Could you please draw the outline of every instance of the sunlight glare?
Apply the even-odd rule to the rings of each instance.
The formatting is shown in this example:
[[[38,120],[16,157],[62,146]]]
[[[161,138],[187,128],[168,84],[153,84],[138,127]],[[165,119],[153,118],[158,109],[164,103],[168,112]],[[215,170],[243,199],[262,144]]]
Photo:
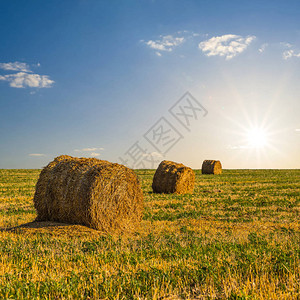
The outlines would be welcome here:
[[[263,129],[259,128],[253,128],[247,132],[247,139],[250,146],[254,148],[263,148],[267,143],[267,137],[266,133]]]

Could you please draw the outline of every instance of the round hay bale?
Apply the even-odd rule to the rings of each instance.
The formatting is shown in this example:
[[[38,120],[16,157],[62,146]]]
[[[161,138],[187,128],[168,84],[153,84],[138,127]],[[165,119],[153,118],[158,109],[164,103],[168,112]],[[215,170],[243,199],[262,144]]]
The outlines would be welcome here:
[[[222,166],[220,161],[216,160],[204,160],[202,166],[202,174],[221,174],[222,172]]]
[[[101,231],[110,232],[130,231],[136,228],[142,217],[143,205],[143,194],[137,177],[133,170],[119,164],[93,158],[77,158],[69,156],[59,156],[52,161],[42,170],[38,181],[36,187],[34,198],[34,205],[37,211],[37,221],[51,221],[84,225]]]
[[[191,168],[187,167],[182,164],[164,160],[159,165],[154,175],[152,184],[153,192],[158,193],[172,193],[181,194],[192,193],[194,188],[195,178],[195,173]]]

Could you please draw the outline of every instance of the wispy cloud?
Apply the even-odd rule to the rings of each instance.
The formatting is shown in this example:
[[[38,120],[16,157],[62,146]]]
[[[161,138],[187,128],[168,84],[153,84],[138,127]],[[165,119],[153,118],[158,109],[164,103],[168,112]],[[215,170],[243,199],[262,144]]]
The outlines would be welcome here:
[[[41,157],[45,156],[45,154],[37,153],[33,153],[29,154],[29,156],[36,157]]]
[[[292,46],[292,44],[285,42],[280,42],[280,45],[284,46],[282,47],[291,48]]]
[[[97,157],[101,155],[100,153],[93,152],[89,154],[91,155],[89,156],[93,157]]]
[[[30,69],[28,64],[27,63],[15,62],[10,62],[6,63],[0,63],[0,69],[6,70],[9,71],[14,71],[29,72],[33,72]]]
[[[162,35],[158,38],[160,39],[145,41],[141,41],[143,42],[152,49],[159,51],[171,52],[176,47],[183,43],[186,40],[184,39],[186,38],[177,36],[169,35],[162,36],[164,35]],[[160,52],[156,52],[156,54],[158,53]]]
[[[260,48],[258,50],[260,53],[264,52],[266,48],[268,45],[268,43],[263,43],[265,44],[262,44]]]
[[[227,60],[231,59],[238,54],[243,52],[255,38],[255,36],[251,36],[243,37],[238,35],[228,34],[221,36],[213,37],[205,41],[199,43],[199,49],[203,51],[207,56],[224,56]]]
[[[105,149],[101,147],[86,147],[88,148],[76,149],[73,151],[78,152],[91,152],[99,150],[101,151]]]
[[[98,157],[102,154],[98,152],[101,151],[102,151],[105,149],[102,147],[88,147],[80,149],[75,149],[74,152],[80,153],[82,153],[78,155],[82,155],[86,157]]]
[[[287,60],[288,59],[294,57],[295,57],[299,58],[300,56],[300,51],[298,52],[296,52],[292,49],[288,50],[287,50],[283,52],[283,59]]]
[[[284,47],[282,48],[288,48],[287,50],[283,51],[282,56],[283,59],[286,60],[287,60],[293,57],[299,58],[300,56],[300,51],[295,50],[292,44],[285,42],[280,42],[280,45]]]
[[[17,72],[19,73],[4,75],[0,75],[0,80],[9,82],[10,87],[19,88],[31,87],[36,88],[47,88],[51,87],[54,82],[53,80],[49,79],[49,76],[44,75],[34,74],[22,72]]]

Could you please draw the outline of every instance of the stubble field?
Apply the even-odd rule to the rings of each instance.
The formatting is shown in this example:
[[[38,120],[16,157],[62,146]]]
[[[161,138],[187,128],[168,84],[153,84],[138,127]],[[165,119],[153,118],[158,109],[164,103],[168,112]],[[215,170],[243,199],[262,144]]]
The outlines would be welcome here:
[[[145,205],[143,221],[134,235],[110,236],[83,226],[48,223],[31,223],[36,216],[32,200],[35,186],[40,170],[0,170],[0,299],[300,299],[300,170],[225,170],[220,176],[202,175],[200,170],[196,170],[196,185],[193,195],[177,195],[153,194],[151,187],[154,170],[137,170],[144,191]]]

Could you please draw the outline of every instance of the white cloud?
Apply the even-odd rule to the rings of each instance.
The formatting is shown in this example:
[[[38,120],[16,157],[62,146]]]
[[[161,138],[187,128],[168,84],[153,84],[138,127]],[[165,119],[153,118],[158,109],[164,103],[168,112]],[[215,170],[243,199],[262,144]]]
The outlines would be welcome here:
[[[19,62],[10,62],[8,63],[0,63],[0,69],[6,70],[9,71],[16,71],[27,72],[31,72],[31,71],[28,64]]]
[[[161,53],[157,51],[158,52],[155,52],[157,56],[161,57],[163,55]]]
[[[76,152],[90,152],[98,150],[102,151],[103,150],[105,149],[101,147],[100,148],[94,147],[87,147],[89,148],[77,149],[73,150]]]
[[[176,32],[178,33],[176,34],[186,34],[190,32],[187,30],[180,30]]]
[[[170,52],[176,47],[183,43],[185,39],[184,37],[174,37],[171,35],[168,35],[164,36],[160,36],[160,39],[154,40],[144,41],[145,44],[151,48],[160,51],[165,51]]]
[[[292,46],[292,44],[285,42],[280,42],[280,45],[284,46],[282,47],[291,48]]]
[[[88,151],[86,152],[93,151],[94,151],[98,149],[99,148],[94,148],[96,147],[92,148],[83,148],[82,151]]]
[[[96,157],[100,156],[100,153],[97,153],[93,152],[89,155],[92,157]]]
[[[19,71],[16,73],[4,75],[0,75],[0,80],[9,82],[9,86],[16,88],[23,88],[27,87],[36,88],[47,88],[51,87],[54,81],[49,78],[49,76],[45,75],[33,74],[29,67],[28,63],[14,62],[10,62],[6,63],[0,63],[0,69],[7,71]],[[40,62],[34,66],[40,67]]]
[[[41,157],[45,156],[45,154],[37,153],[31,153],[33,154],[29,154],[29,156],[36,157]]]
[[[262,44],[260,48],[258,50],[260,53],[264,52],[266,48],[268,45],[268,43],[263,43],[265,44]]]
[[[250,36],[244,37],[236,35],[230,34],[214,37],[200,43],[199,44],[199,48],[208,56],[224,56],[227,60],[231,59],[238,54],[244,51],[255,38],[255,36]]]
[[[286,60],[287,60],[293,57],[299,58],[300,56],[300,51],[294,51],[296,50],[292,49],[293,45],[289,43],[285,42],[280,42],[280,46],[281,44],[284,48],[288,48],[288,50],[285,50],[282,54],[283,59]]]
[[[88,157],[97,157],[101,155],[100,153],[96,152],[97,151],[102,151],[105,149],[101,147],[88,147],[80,149],[75,149],[74,152],[82,153],[79,155],[82,155]]]
[[[194,31],[184,30],[180,30],[182,31],[177,31],[177,34],[180,35],[184,35],[186,39],[187,39],[200,36],[200,34],[198,33],[192,32]]]
[[[32,87],[37,88],[47,88],[51,87],[54,82],[53,80],[49,79],[49,77],[45,75],[34,74],[30,74],[22,72],[18,72],[18,73],[6,75],[0,75],[0,80],[7,81],[8,81],[11,87],[18,88]]]
[[[294,57],[300,57],[300,52],[296,53],[295,51],[291,49],[292,50],[287,50],[283,52],[283,59],[287,60],[288,59]]]
[[[298,128],[294,130],[297,132],[300,133],[300,128]]]

